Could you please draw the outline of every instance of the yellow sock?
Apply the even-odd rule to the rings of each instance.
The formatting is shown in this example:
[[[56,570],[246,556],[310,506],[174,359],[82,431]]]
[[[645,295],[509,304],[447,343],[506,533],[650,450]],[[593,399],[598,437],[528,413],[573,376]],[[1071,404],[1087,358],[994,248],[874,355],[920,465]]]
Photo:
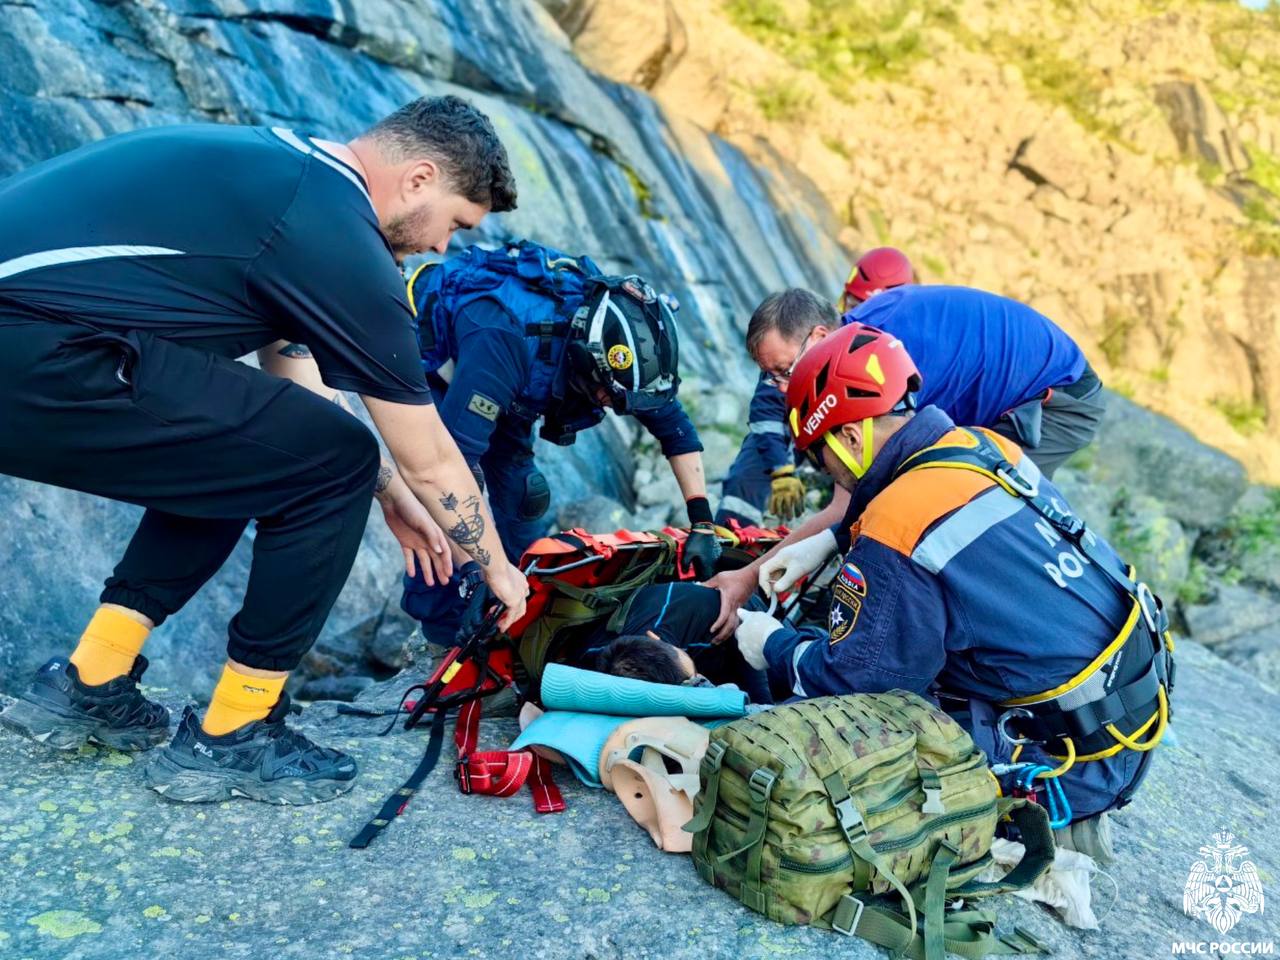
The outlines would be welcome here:
[[[205,733],[215,736],[226,734],[257,720],[264,719],[279,700],[285,684],[286,677],[270,678],[254,677],[239,673],[227,664],[214,690],[210,704],[202,723],[202,728]]]
[[[81,681],[88,685],[102,685],[129,672],[149,635],[150,629],[119,610],[101,606],[95,613],[70,657],[70,662],[76,665]]]

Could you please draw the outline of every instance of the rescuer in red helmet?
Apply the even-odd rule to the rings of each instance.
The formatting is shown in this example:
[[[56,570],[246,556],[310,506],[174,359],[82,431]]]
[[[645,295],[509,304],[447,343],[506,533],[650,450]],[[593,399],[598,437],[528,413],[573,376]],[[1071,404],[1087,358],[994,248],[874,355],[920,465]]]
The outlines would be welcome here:
[[[916,283],[916,276],[911,263],[905,254],[893,247],[879,247],[866,252],[856,262],[844,286],[840,307],[841,313],[846,313],[876,294],[888,289]]]

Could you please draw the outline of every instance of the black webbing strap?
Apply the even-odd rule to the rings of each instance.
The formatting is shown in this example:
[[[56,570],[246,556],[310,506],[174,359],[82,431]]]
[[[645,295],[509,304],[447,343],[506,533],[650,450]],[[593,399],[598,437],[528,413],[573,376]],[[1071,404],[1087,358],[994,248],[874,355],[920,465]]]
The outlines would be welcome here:
[[[369,821],[349,843],[349,849],[364,849],[403,811],[414,794],[438,763],[442,748],[446,716],[446,710],[437,709],[431,724],[428,743],[422,758],[408,779],[386,799],[375,817]]]

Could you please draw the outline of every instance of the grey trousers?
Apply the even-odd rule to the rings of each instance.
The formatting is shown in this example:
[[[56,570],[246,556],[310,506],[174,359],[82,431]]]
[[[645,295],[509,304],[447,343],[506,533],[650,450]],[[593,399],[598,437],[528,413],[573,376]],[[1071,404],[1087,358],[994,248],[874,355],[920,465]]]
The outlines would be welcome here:
[[[1047,402],[1037,398],[1010,411],[990,429],[1019,444],[1033,460],[1043,475],[1051,479],[1055,471],[1077,451],[1088,445],[1094,438],[1105,414],[1106,404],[1100,385],[1084,397],[1075,397],[1056,387]]]

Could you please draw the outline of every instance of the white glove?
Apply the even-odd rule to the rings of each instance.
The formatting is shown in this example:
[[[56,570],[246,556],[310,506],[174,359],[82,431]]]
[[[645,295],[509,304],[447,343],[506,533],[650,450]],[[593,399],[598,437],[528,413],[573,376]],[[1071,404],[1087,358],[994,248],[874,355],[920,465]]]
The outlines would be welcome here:
[[[739,609],[738,614],[740,622],[736,629],[735,634],[739,649],[748,665],[757,670],[767,669],[767,662],[764,655],[764,648],[768,637],[783,626],[778,620],[764,612]]]
[[[758,571],[759,587],[768,595],[788,590],[801,578],[819,569],[836,548],[836,537],[828,528],[808,538],[786,545],[765,559]]]

